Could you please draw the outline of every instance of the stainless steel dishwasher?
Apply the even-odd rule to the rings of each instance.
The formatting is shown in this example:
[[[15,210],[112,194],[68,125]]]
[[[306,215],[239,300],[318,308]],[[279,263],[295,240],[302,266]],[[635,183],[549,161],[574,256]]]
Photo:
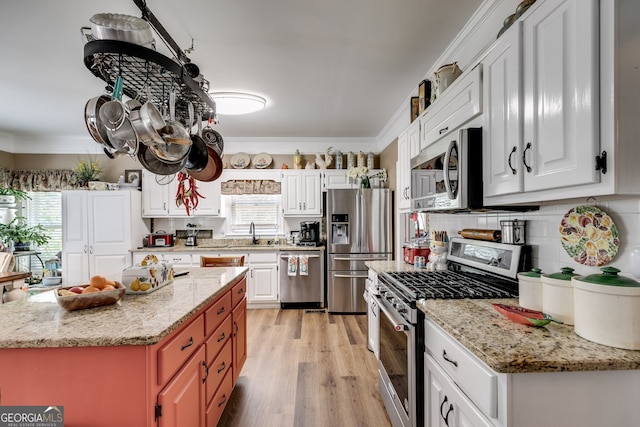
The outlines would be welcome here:
[[[280,282],[280,300],[282,308],[305,307],[324,307],[324,282],[324,273],[325,269],[324,264],[324,252],[321,250],[309,250],[299,251],[293,250],[280,252],[279,266]]]

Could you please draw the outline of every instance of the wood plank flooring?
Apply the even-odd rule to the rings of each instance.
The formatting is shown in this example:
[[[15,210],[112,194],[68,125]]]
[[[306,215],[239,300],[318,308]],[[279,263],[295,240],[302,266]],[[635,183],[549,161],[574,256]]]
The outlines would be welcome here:
[[[338,315],[302,309],[252,309],[247,313],[248,357],[230,399],[218,425],[228,427],[329,427],[389,427],[390,423],[378,392],[377,365],[374,354],[366,348],[367,327],[366,315]]]

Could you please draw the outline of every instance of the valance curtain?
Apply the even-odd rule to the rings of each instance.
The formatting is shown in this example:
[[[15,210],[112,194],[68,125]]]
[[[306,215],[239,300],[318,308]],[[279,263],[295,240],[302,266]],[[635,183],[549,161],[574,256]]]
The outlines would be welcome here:
[[[49,191],[57,191],[80,188],[83,186],[77,180],[73,170],[12,170],[4,168],[0,168],[0,187],[24,191],[40,191],[44,192]]]
[[[221,194],[226,195],[257,194],[281,194],[281,183],[273,180],[229,180],[221,183]]]

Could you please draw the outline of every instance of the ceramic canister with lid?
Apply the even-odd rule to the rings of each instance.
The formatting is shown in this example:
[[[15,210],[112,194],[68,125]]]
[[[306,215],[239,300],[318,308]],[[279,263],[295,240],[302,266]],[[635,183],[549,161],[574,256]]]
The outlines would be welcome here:
[[[603,345],[632,350],[640,350],[640,283],[630,278],[618,275],[619,269],[612,267],[605,267],[601,269],[604,274],[595,274],[587,276],[577,276],[572,278],[574,288],[575,330],[576,334],[586,339]]]
[[[532,268],[531,271],[518,273],[519,293],[519,304],[520,306],[531,310],[542,311],[542,294],[541,269],[537,268]]]
[[[574,325],[574,288],[571,280],[573,276],[577,276],[577,274],[573,273],[574,269],[569,267],[562,267],[560,272],[549,274],[543,274],[541,278],[542,284],[542,311],[556,319],[570,325]]]

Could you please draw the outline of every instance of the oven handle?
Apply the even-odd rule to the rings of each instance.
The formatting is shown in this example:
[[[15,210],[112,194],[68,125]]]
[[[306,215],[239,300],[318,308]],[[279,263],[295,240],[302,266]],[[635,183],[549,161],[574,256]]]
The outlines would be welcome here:
[[[383,302],[382,302],[378,304],[380,310],[388,319],[394,326],[394,329],[399,332],[401,332],[409,329],[408,325],[405,323],[396,321],[394,317],[388,310]]]

